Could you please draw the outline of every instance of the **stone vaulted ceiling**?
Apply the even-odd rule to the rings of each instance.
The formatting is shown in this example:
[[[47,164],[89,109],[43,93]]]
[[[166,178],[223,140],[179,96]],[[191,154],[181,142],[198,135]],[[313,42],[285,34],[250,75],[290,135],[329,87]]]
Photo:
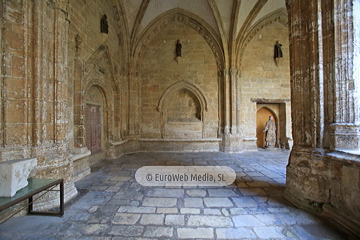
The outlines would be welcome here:
[[[282,12],[286,15],[285,4],[285,0],[118,0],[120,5],[123,9],[125,16],[128,31],[132,38],[138,38],[146,28],[150,26],[152,22],[168,11],[178,9],[189,14],[206,23],[222,42],[224,49],[227,49],[228,43],[234,40],[241,41],[245,35],[249,33],[252,27],[258,23],[264,18],[278,12]],[[129,40],[134,42],[134,39]]]

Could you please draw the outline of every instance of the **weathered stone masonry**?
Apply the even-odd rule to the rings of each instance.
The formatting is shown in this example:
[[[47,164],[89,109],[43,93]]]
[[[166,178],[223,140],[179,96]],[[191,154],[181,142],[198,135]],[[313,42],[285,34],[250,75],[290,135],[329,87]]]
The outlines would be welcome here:
[[[289,148],[293,145],[287,172],[286,198],[301,207],[328,215],[356,233],[360,225],[360,171],[359,156],[360,140],[359,59],[359,2],[354,0],[345,0],[229,1],[192,1],[190,5],[185,1],[146,0],[142,1],[114,0],[105,1],[91,0],[81,1],[53,0],[10,0],[1,2],[0,61],[0,161],[30,158],[36,158],[38,163],[36,177],[66,179],[66,201],[78,194],[73,183],[89,173],[91,165],[105,158],[115,159],[126,153],[141,151],[211,151],[238,152],[256,149],[256,112],[263,107],[276,115],[278,127],[277,147]],[[276,65],[273,57],[273,48],[277,40],[281,43],[284,55]],[[37,207],[46,208],[54,205],[55,196],[50,195],[39,202]],[[108,34],[100,32],[100,19],[106,14],[109,27]],[[175,45],[178,38],[182,44],[182,57],[176,57]],[[1,220],[14,211],[11,210],[1,215]],[[97,137],[92,139],[90,133]]]

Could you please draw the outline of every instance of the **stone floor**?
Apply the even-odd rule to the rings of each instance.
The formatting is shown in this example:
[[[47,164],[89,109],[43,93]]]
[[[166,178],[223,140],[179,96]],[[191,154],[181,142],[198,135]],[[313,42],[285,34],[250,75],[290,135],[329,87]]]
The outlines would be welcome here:
[[[64,217],[21,216],[13,218],[0,225],[0,239],[128,239],[251,239],[357,239],[349,234],[339,230],[327,220],[309,214],[294,207],[281,197],[285,186],[286,167],[289,151],[268,151],[262,150],[257,152],[248,152],[237,154],[215,153],[137,153],[124,156],[116,160],[103,162],[94,167],[92,173],[76,183],[77,188],[86,193],[78,200],[67,208]],[[145,187],[138,184],[134,177],[136,171],[140,166],[157,166],[167,165],[182,166],[194,165],[201,166],[228,166],[236,171],[237,177],[234,184],[224,187],[180,187],[175,188],[155,187]]]

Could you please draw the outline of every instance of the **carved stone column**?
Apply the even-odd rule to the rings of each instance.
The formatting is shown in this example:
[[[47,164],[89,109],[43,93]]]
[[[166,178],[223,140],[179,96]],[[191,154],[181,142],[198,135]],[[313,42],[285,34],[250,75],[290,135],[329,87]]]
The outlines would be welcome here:
[[[68,151],[69,143],[67,138],[68,116],[68,51],[68,33],[69,21],[67,18],[67,1],[50,1],[34,0],[29,10],[33,16],[33,21],[29,26],[29,32],[34,40],[31,42],[33,55],[29,62],[31,65],[26,68],[31,74],[29,81],[32,93],[32,118],[27,119],[32,122],[32,150],[31,157],[37,158],[38,162],[37,173],[37,178],[63,178],[66,184],[65,191],[65,199],[70,199],[77,193],[73,180],[73,164],[69,157]],[[46,207],[51,206],[52,201],[56,202],[56,195],[51,195],[40,203],[40,207]]]
[[[331,126],[331,137],[330,146],[331,150],[349,150],[360,151],[360,114],[359,110],[360,96],[359,98],[360,71],[358,65],[360,62],[359,52],[360,48],[359,44],[360,38],[358,30],[360,24],[357,18],[357,13],[353,11],[360,6],[356,1],[348,0],[334,0],[334,43],[335,57],[334,61],[336,62],[334,87],[335,91],[335,95],[333,100],[335,116],[334,122]]]
[[[308,202],[321,203],[327,202],[329,197],[328,187],[329,185],[329,168],[324,160],[325,152],[323,148],[324,116],[323,80],[322,75],[322,66],[321,25],[319,28],[319,19],[321,19],[321,12],[319,8],[318,1],[314,0],[287,0],[288,8],[290,39],[290,54],[291,58],[290,63],[291,84],[292,92],[291,96],[293,137],[294,143],[287,168],[287,178],[285,194],[286,198],[305,207],[309,207]]]
[[[243,141],[239,124],[238,108],[239,102],[238,94],[237,89],[237,85],[239,78],[239,69],[232,67],[219,72],[220,83],[222,81],[223,91],[223,105],[221,105],[223,109],[222,114],[223,119],[222,123],[223,125],[221,133],[222,140],[220,150],[226,152],[240,152],[244,150]]]
[[[140,104],[141,100],[140,95],[140,86],[138,73],[136,69],[132,69],[130,72],[130,75],[128,79],[129,83],[128,85],[129,87],[129,109],[128,114],[129,112],[128,125],[128,133],[129,137],[134,138],[141,136],[140,135]]]

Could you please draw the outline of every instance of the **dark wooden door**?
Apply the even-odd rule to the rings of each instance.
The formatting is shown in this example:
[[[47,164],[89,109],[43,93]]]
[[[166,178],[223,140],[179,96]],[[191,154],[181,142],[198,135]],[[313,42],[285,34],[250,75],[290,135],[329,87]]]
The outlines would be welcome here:
[[[99,152],[101,149],[101,108],[100,106],[90,105],[87,104],[85,110],[85,119],[86,139],[86,143],[88,148],[91,152],[93,154]]]

